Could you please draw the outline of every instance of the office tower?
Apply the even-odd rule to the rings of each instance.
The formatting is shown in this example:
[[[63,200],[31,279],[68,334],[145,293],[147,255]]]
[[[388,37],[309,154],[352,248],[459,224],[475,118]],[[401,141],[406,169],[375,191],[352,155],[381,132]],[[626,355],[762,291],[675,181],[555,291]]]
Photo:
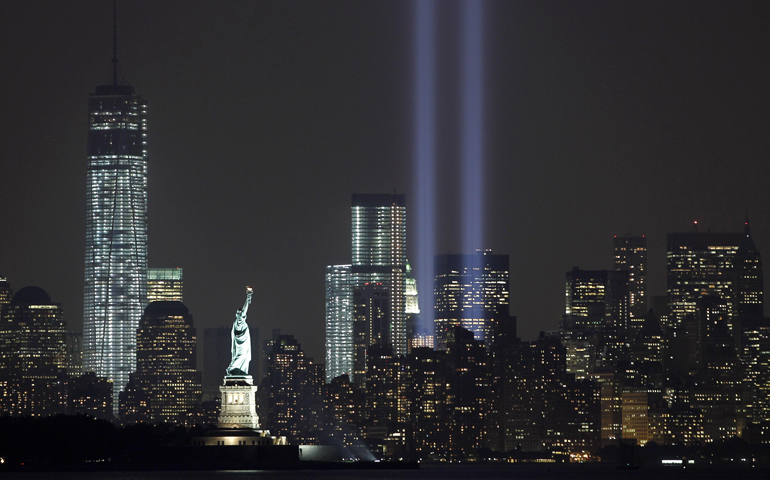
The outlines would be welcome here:
[[[353,314],[354,358],[353,381],[356,385],[363,386],[366,380],[368,356],[367,352],[369,347],[374,344],[392,347],[391,332],[391,306],[390,291],[382,285],[369,283],[354,288],[353,297]]]
[[[601,329],[622,330],[629,327],[628,288],[628,272],[624,271],[592,270],[583,270],[576,267],[566,273],[566,280],[564,329],[590,329],[597,330]]]
[[[136,379],[139,387],[146,392],[150,402],[150,416],[153,422],[165,422],[185,424],[190,412],[199,406],[202,397],[201,374],[197,371],[196,348],[197,338],[192,316],[185,305],[180,302],[169,302],[161,301],[148,304],[136,334],[137,356]]]
[[[2,313],[3,307],[9,304],[11,300],[13,295],[11,287],[9,283],[5,277],[0,276],[0,313]]]
[[[98,86],[88,102],[89,114],[87,189],[84,314],[83,349],[85,370],[113,380],[114,406],[118,405],[118,393],[127,384],[129,375],[136,367],[136,331],[146,303],[147,275],[147,103],[135,93],[133,86],[118,83],[116,46],[113,46],[113,76],[111,84]]]
[[[407,350],[405,299],[406,251],[406,217],[405,196],[394,194],[353,194],[351,206],[352,224],[352,262],[351,271],[354,287],[366,284],[381,284],[390,292],[390,336],[395,355],[405,355]]]
[[[748,217],[745,222],[744,231],[734,261],[734,284],[733,288],[734,300],[733,312],[742,331],[754,331],[766,326],[764,315],[764,305],[763,272],[761,256],[755,245],[751,236]]]
[[[474,333],[456,324],[448,329],[446,341],[446,399],[448,436],[447,442],[450,458],[456,460],[462,459],[484,446],[487,435],[484,428],[490,409],[489,357],[484,342],[474,339]]]
[[[40,416],[64,413],[66,405],[66,325],[60,305],[52,303],[50,296],[39,287],[29,286],[19,290],[4,309],[0,322],[0,385],[2,389],[0,399],[2,412],[7,414]]]
[[[493,337],[498,323],[514,321],[509,317],[509,255],[493,254],[488,250],[477,250],[474,254],[466,255],[457,254],[437,255],[435,259],[433,299],[436,339],[436,347],[443,350],[446,346],[447,330],[458,325],[473,332],[475,339],[483,341],[488,345],[493,344]]]
[[[560,337],[566,349],[567,371],[573,374],[579,379],[586,379],[594,366],[611,366],[618,360],[625,357],[627,346],[626,330],[629,325],[628,302],[628,271],[584,270],[575,267],[566,273],[565,296],[565,311],[560,332]]]
[[[688,233],[670,233],[667,237],[667,288],[670,308],[668,325],[677,326],[689,315],[694,317],[697,313],[697,301],[701,296],[715,296],[723,299],[729,305],[733,305],[734,297],[733,288],[734,278],[734,266],[737,252],[745,237],[739,233],[707,233],[692,232]],[[727,322],[732,330],[732,315]]]
[[[425,347],[413,347],[407,359],[411,376],[409,384],[409,398],[411,398],[410,413],[411,438],[408,440],[414,451],[417,460],[435,459],[444,453],[447,442],[446,419],[446,351],[438,351]]]
[[[292,335],[280,335],[270,342],[270,350],[267,356],[267,372],[260,386],[260,393],[264,401],[259,403],[260,409],[260,418],[263,428],[270,430],[273,435],[287,436],[289,444],[317,444],[322,427],[323,403],[322,390],[325,376],[322,369],[306,356],[299,343]]]
[[[223,378],[226,374],[226,370],[231,360],[231,326],[225,327],[210,327],[204,329],[203,342],[203,389],[204,401],[214,400],[220,398],[220,392],[219,388],[222,384]],[[252,361],[259,359],[259,355],[252,355]],[[252,346],[260,344],[252,339]],[[254,371],[259,371],[255,364]],[[255,329],[251,325],[250,330]]]
[[[361,437],[358,426],[360,414],[364,403],[359,395],[360,389],[355,389],[347,374],[343,374],[332,379],[327,386],[324,398],[324,418],[326,435],[333,440],[334,444],[340,444],[344,446],[359,445]]]
[[[353,371],[353,321],[352,304],[353,300],[350,265],[332,265],[326,267],[326,382],[329,383],[335,378],[343,374],[352,375]]]
[[[557,338],[541,336],[534,342],[519,342],[517,347],[513,348],[505,360],[507,373],[504,394],[506,398],[505,433],[506,450],[516,448],[525,451],[536,451],[546,449],[563,452],[589,452],[598,447],[601,422],[599,388],[592,382],[576,380],[566,369],[566,350]]]
[[[174,301],[183,302],[183,270],[180,266],[175,268],[148,268],[147,273],[147,303],[158,301]]]
[[[613,240],[614,260],[614,269],[628,271],[628,290],[629,324],[630,328],[641,328],[647,313],[647,276],[646,272],[647,244],[645,236],[635,236],[626,235],[622,236],[615,236]]]
[[[369,445],[377,445],[384,449],[384,444],[388,445],[386,456],[398,459],[398,455],[393,455],[396,451],[402,452],[406,441],[407,421],[409,410],[409,400],[406,394],[409,383],[409,373],[405,357],[395,355],[390,345],[384,344],[373,344],[366,349],[367,358],[366,363],[366,383],[365,387],[366,399],[364,433]]]

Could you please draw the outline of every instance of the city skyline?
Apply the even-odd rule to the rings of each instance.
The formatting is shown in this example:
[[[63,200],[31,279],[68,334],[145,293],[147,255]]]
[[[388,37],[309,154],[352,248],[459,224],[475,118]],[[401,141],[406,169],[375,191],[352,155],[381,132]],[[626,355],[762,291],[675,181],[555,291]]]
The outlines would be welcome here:
[[[149,267],[177,266],[185,269],[185,301],[200,328],[228,325],[243,284],[255,286],[253,322],[266,334],[274,327],[293,334],[316,361],[324,361],[324,268],[350,261],[350,193],[405,193],[408,211],[415,205],[413,169],[413,2],[354,3],[260,2],[219,5],[191,1],[182,12],[171,4],[118,2],[119,75],[149,102]],[[576,265],[585,270],[611,269],[613,235],[645,235],[648,240],[648,296],[665,294],[665,234],[689,231],[695,219],[703,230],[740,233],[747,212],[758,251],[770,252],[770,219],[764,158],[770,143],[763,135],[768,101],[763,88],[770,73],[762,47],[769,36],[767,7],[747,2],[735,7],[725,2],[546,4],[485,1],[485,143],[487,176],[485,248],[511,256],[511,309],[523,339],[534,339],[539,330],[556,329],[562,311],[564,273]],[[7,169],[0,181],[4,211],[0,271],[16,291],[31,284],[46,290],[63,309],[69,330],[80,330],[82,322],[87,100],[95,85],[108,83],[111,76],[112,4],[93,1],[71,5],[30,2],[7,6],[1,27],[9,48],[2,59],[17,72],[0,80],[7,97],[0,154]],[[458,142],[459,2],[439,10],[436,25],[438,79],[436,253],[467,253],[461,246]],[[414,227],[407,225],[407,258],[415,265]]]

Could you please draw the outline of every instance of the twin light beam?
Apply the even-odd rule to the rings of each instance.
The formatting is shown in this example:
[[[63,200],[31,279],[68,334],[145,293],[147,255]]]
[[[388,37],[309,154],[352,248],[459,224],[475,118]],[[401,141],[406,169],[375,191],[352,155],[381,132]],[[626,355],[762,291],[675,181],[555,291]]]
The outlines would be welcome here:
[[[416,243],[417,247],[415,269],[418,290],[423,298],[430,298],[433,291],[433,262],[436,252],[436,112],[436,0],[418,0],[415,4],[415,82],[414,86],[415,130],[416,223]],[[461,224],[463,254],[470,254],[483,245],[483,172],[483,43],[483,6],[481,0],[462,0],[461,9],[461,107],[461,189],[462,201]],[[421,308],[422,333],[432,332],[434,321],[432,308]]]

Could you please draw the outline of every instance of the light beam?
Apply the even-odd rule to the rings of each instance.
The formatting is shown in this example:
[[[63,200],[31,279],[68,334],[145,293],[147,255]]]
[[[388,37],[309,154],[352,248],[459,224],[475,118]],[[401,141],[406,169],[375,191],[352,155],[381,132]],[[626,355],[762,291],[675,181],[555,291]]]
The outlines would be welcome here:
[[[464,0],[462,4],[462,22],[461,41],[462,47],[461,77],[462,157],[462,226],[463,251],[467,254],[484,247],[484,202],[483,179],[484,175],[483,120],[483,4],[481,0]]]
[[[415,217],[416,257],[414,272],[421,301],[420,325],[421,333],[434,333],[432,296],[433,292],[433,272],[434,268],[436,215],[435,196],[436,161],[435,128],[436,97],[435,86],[435,0],[418,0],[415,4],[414,38],[415,46],[415,78],[414,91],[415,139],[414,146],[416,189],[416,213]]]

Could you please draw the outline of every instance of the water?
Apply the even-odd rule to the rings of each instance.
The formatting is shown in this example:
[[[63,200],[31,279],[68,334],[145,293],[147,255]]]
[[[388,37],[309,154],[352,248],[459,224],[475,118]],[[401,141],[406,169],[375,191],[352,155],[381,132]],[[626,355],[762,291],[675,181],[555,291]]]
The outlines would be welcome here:
[[[12,480],[170,480],[374,480],[384,479],[403,480],[541,480],[562,479],[566,480],[643,479],[668,480],[680,479],[715,480],[719,479],[732,480],[738,478],[742,480],[770,478],[770,468],[716,467],[701,466],[684,469],[680,467],[643,467],[638,470],[618,470],[608,465],[426,465],[417,470],[342,470],[245,471],[169,472],[122,472],[4,473],[1,478]]]

